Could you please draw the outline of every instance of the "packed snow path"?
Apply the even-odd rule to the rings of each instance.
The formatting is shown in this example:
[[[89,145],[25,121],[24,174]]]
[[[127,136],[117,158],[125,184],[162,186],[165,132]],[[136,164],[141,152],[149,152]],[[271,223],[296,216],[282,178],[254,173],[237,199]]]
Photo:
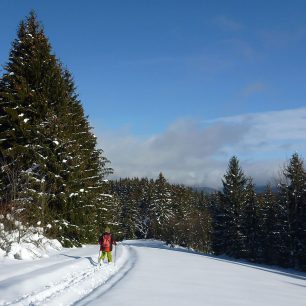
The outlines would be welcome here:
[[[284,270],[254,265],[188,252],[183,249],[170,249],[162,243],[157,241],[126,241],[118,246],[116,265],[105,265],[99,270],[96,265],[97,255],[97,246],[88,246],[84,248],[63,250],[47,259],[38,260],[30,262],[5,260],[0,262],[0,305],[70,305],[145,306],[155,305],[176,306],[202,305],[217,306],[286,306],[290,305],[299,306],[305,306],[306,294],[306,274]]]
[[[286,306],[290,305],[299,306],[305,306],[306,296],[306,273],[291,274],[285,271],[277,270],[216,258],[188,252],[182,249],[170,249],[159,242],[141,241],[130,241],[123,244],[134,251],[134,266],[126,276],[109,290],[99,295],[98,291],[86,300],[84,305],[99,305],[116,306],[120,305],[143,306],[159,305],[170,306],[190,306],[194,305],[225,306],[266,306]]]
[[[8,260],[1,259],[0,264],[0,305],[70,305],[80,300],[91,292],[96,288],[104,284],[114,276],[118,275],[129,266],[128,256],[126,253],[127,249],[119,246],[116,251],[118,258],[116,265],[112,264],[106,264],[99,268],[97,264],[99,246],[89,246],[82,248],[66,249],[41,260],[30,261]]]

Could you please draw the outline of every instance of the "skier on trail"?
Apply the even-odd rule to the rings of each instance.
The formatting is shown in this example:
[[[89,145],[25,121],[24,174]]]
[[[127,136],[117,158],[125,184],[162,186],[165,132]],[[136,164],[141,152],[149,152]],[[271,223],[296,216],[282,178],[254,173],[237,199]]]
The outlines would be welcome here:
[[[100,251],[102,252],[100,257],[99,258],[99,263],[104,261],[105,257],[107,257],[109,263],[112,262],[112,245],[116,245],[116,241],[113,238],[109,227],[105,227],[105,232],[101,235],[99,239]]]

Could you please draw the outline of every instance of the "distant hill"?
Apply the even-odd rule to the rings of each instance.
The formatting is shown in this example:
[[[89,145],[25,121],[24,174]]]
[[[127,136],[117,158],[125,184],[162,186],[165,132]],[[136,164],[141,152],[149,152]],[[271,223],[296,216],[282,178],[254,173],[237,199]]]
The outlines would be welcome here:
[[[219,190],[210,187],[200,186],[191,186],[192,189],[198,192],[202,192],[210,194],[218,191]]]
[[[264,193],[266,190],[267,186],[263,185],[261,186],[255,186],[255,192],[258,193]],[[274,193],[278,192],[278,190],[277,186],[271,186],[272,190]]]
[[[198,192],[203,192],[209,194],[219,191],[221,190],[219,190],[214,188],[203,186],[191,186],[192,189]],[[266,191],[266,186],[264,185],[260,185],[262,186],[255,186],[255,191],[257,194],[262,193]],[[277,186],[272,186],[272,191],[276,193],[278,191]]]

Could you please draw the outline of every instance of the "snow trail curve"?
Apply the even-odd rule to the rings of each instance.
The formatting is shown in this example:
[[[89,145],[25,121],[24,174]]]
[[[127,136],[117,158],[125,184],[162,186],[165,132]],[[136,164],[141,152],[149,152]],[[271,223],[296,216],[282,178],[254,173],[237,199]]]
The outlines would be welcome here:
[[[105,264],[101,269],[97,269],[95,259],[98,252],[98,246],[87,246],[83,248],[66,249],[48,258],[30,262],[10,261],[0,261],[0,305],[30,306],[49,305],[99,306],[103,305],[114,306],[122,305],[127,306],[200,306],[204,305],[213,306],[304,306],[306,298],[306,273],[274,267],[261,265],[255,265],[242,261],[228,259],[201,254],[181,248],[170,248],[162,242],[150,240],[133,240],[118,244],[116,265]]]
[[[74,250],[67,250],[49,258],[50,263],[47,260],[37,261],[41,264],[36,264],[36,262],[32,262],[32,271],[29,267],[25,273],[13,273],[13,276],[0,281],[0,305],[4,306],[13,305],[71,305],[86,296],[98,287],[102,286],[125,265],[129,258],[126,248],[118,245],[119,252],[116,265],[112,264],[104,264],[101,268],[97,267],[97,263],[92,259],[96,257],[97,246],[76,249]]]
[[[121,305],[128,306],[200,306],[204,305],[213,306],[286,306],[291,305],[304,306],[306,298],[306,274],[292,271],[288,273],[280,268],[267,268],[260,266],[218,257],[209,256],[181,249],[171,249],[161,242],[136,240],[123,243],[136,253],[137,259],[134,266],[125,277],[108,291],[104,293],[102,297],[97,296],[88,304],[82,304],[88,306],[98,306],[102,305],[115,306]]]

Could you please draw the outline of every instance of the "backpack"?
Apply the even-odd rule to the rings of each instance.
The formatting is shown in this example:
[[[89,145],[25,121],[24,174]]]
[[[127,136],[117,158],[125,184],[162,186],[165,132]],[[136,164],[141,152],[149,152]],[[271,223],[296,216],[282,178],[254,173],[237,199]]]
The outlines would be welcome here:
[[[111,234],[107,233],[103,235],[102,238],[101,244],[104,250],[110,250],[111,246]]]

